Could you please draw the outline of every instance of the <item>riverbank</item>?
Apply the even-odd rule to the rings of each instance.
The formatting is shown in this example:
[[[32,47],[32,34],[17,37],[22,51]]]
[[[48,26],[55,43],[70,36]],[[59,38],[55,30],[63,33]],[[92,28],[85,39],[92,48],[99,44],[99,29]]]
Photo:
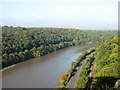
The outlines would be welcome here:
[[[74,77],[75,74],[78,73],[78,70],[80,66],[81,66],[83,62],[86,58],[86,57],[95,51],[95,48],[93,48],[83,53],[77,58],[75,62],[73,62],[69,71],[64,74],[61,75],[59,79],[60,83],[59,87],[62,88],[67,88],[65,87],[72,88],[74,88],[70,86],[73,85],[73,82],[72,83],[72,84],[71,84],[68,86],[67,86],[72,77]]]
[[[75,74],[71,79],[68,84],[66,88],[73,88],[77,85],[76,84],[80,77],[79,76],[79,75],[83,69],[84,65],[84,63],[87,63],[85,62],[89,60],[87,59],[93,59],[90,57],[93,57],[94,53],[95,52],[92,52],[88,55],[87,55],[85,59],[81,62],[79,67],[77,67],[77,70]],[[88,64],[91,65],[91,63]],[[88,68],[88,67],[87,66],[87,68]]]
[[[57,82],[59,77],[64,73],[67,72],[67,71],[70,66],[72,62],[74,62],[77,57],[79,57],[80,54],[85,51],[92,47],[97,46],[95,45],[78,45],[80,46],[67,47],[69,48],[62,49],[52,53],[46,55],[39,58],[34,58],[31,60],[26,61],[15,65],[14,67],[7,69],[2,72],[3,76],[3,87],[6,88],[21,88],[19,87],[28,88],[54,88]]]
[[[90,87],[88,86],[90,86],[92,79],[92,77],[90,77],[91,72],[91,68],[93,63],[95,59],[94,57],[95,53],[96,52],[93,53],[86,58],[85,62],[84,62],[80,72],[79,75],[79,77],[77,81],[76,82],[76,86],[75,84],[74,88],[89,89]]]
[[[12,65],[0,70],[0,72],[1,72],[10,68],[14,67],[16,64]]]
[[[16,64],[14,64],[10,66],[4,68],[0,70],[0,72],[1,72],[7,69],[11,68],[20,63],[25,62],[29,60],[34,59],[35,57],[27,60],[25,60]],[[91,45],[95,46],[94,45],[96,46],[98,43],[91,44],[87,43],[87,44],[75,45],[78,46]],[[50,54],[49,52],[48,54],[42,55],[44,56]],[[65,47],[67,48],[72,47],[74,46],[68,46],[70,47]],[[58,49],[57,51],[62,50],[63,49]],[[56,52],[56,51],[54,51],[50,53]],[[62,48],[64,49],[66,48]],[[40,57],[41,57],[41,56],[40,55]]]
[[[42,56],[44,55],[60,49],[62,49],[71,46],[80,45],[88,43],[99,43],[103,42],[107,39],[115,35],[113,34],[115,33],[108,31],[87,31],[75,29],[56,28],[33,28],[17,27],[13,27],[3,26],[2,28],[3,32],[2,51],[2,68],[4,68],[20,62],[26,61],[33,58],[38,56]]]

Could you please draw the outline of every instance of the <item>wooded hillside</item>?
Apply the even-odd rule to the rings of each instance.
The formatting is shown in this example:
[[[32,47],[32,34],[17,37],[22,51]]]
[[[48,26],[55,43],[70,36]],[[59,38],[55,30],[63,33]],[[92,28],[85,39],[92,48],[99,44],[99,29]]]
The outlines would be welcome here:
[[[81,44],[90,43],[103,42],[109,38],[115,35],[114,34],[112,31],[87,31],[75,29],[65,28],[34,28],[16,27],[11,27],[5,26],[3,27],[2,28],[2,68],[18,63],[32,58],[35,57],[44,55],[60,49],[71,46]]]

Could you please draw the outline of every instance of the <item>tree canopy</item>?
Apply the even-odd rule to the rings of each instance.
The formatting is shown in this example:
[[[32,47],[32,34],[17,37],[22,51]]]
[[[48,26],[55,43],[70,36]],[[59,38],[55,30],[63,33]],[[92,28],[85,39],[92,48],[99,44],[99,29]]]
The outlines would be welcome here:
[[[98,43],[103,42],[109,38],[113,36],[116,34],[111,31],[88,31],[76,29],[64,28],[31,28],[19,27],[15,27],[9,26],[11,27],[5,26],[3,26],[2,29],[2,68],[18,63],[32,58],[35,57],[44,55],[60,49],[65,48],[71,46],[88,43]],[[114,44],[113,46],[110,47],[114,47]]]

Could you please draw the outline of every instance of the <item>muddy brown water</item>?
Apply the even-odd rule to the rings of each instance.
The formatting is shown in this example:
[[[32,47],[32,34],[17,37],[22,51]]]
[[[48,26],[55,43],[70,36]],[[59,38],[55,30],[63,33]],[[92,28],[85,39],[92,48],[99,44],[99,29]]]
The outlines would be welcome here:
[[[91,44],[93,45],[88,45],[74,46],[70,47],[60,50],[54,52],[44,56],[42,56],[38,58],[34,58],[30,60],[17,64],[15,66],[5,70],[2,73],[2,87],[5,88],[53,88],[58,86],[58,78],[70,68],[71,64],[81,53],[87,49],[96,45],[97,44]]]

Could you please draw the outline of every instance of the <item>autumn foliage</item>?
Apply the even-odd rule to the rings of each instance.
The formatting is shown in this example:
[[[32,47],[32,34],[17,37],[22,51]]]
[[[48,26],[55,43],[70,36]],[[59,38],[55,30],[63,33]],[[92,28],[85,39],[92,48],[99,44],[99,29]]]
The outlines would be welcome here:
[[[68,77],[67,74],[62,74],[59,79],[59,80],[66,79]]]

